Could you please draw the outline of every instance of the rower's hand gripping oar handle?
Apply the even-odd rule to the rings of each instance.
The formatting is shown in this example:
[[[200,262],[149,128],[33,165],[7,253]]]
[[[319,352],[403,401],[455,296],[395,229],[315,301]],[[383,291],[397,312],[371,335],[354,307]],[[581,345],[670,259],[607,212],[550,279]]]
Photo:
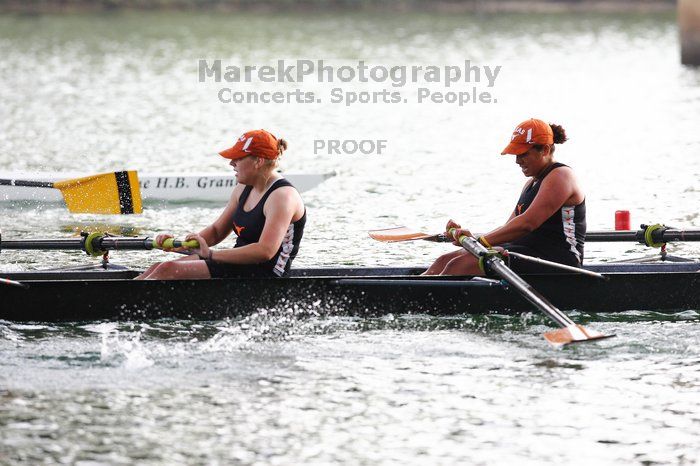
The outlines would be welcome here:
[[[470,239],[479,247],[479,251],[482,255],[488,252],[488,249],[479,242],[476,238],[465,235],[461,235],[459,238],[454,235],[457,230],[458,229],[453,227],[448,230],[449,236],[461,244],[464,239]],[[449,238],[448,241],[452,241]]]
[[[162,246],[157,244],[155,239],[152,240],[152,249],[173,249],[182,247],[188,249],[195,249],[199,247],[198,241],[194,240],[183,241],[172,238],[168,238],[162,242]]]
[[[168,238],[159,245],[154,238],[128,238],[112,237],[102,233],[84,233],[81,234],[82,238],[81,247],[88,255],[97,256],[105,254],[108,250],[128,249],[133,250],[170,249],[175,249],[180,248],[191,249],[195,249],[199,247],[198,241],[194,240],[184,241]]]
[[[456,241],[464,248],[475,256],[478,260],[479,269],[486,275],[488,275],[491,269],[492,264],[497,260],[503,262],[504,257],[502,253],[492,248],[487,248],[473,236],[462,235],[457,238],[455,235],[457,228],[450,228],[448,231],[448,236]],[[464,244],[466,242],[470,243],[468,247]]]
[[[495,255],[488,253],[495,251],[492,249],[490,250],[480,243],[477,239],[472,236],[463,235],[458,238],[454,235],[458,228],[450,228],[447,232],[450,236],[450,238],[454,238],[461,245],[465,240],[471,242],[476,250],[478,256],[482,259],[489,255]]]

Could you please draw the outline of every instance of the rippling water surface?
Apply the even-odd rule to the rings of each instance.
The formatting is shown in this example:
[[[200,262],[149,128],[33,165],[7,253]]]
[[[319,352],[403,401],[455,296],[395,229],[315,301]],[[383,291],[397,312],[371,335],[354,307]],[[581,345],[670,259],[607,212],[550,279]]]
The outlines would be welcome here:
[[[587,192],[590,230],[610,229],[615,209],[631,209],[633,223],[656,222],[699,228],[700,182],[700,72],[678,65],[677,31],[673,17],[572,15],[441,16],[428,14],[285,16],[148,13],[0,18],[0,171],[93,171],[135,168],[145,171],[212,171],[228,169],[215,153],[245,129],[265,126],[291,142],[283,167],[288,172],[321,173],[336,171],[336,176],[305,195],[310,217],[297,266],[425,264],[449,246],[434,244],[385,245],[367,241],[366,230],[400,224],[438,232],[450,215],[478,232],[504,222],[524,180],[511,158],[498,156],[515,124],[532,115],[563,124],[572,139],[557,150],[558,159],[573,166]],[[571,314],[574,319],[619,337],[587,346],[552,351],[540,337],[549,324],[538,315],[439,318],[399,315],[379,319],[299,318],[289,309],[266,309],[241,320],[210,322],[180,321],[54,324],[0,322],[0,463],[281,464],[299,463],[524,464],[554,463],[695,464],[700,456],[700,317],[696,309],[670,315],[632,311],[619,314]],[[492,90],[499,103],[470,105],[428,104],[222,104],[215,97],[222,84],[197,82],[197,59],[246,64],[302,59],[399,65],[459,65],[465,60],[503,68]],[[82,229],[112,229],[129,235],[171,231],[180,235],[207,225],[222,207],[208,204],[149,205],[142,216],[120,218],[70,214],[58,205],[1,204],[3,237],[67,237]],[[2,251],[2,271],[90,263],[85,254]],[[314,155],[314,139],[387,139],[388,150],[380,155]],[[588,260],[612,260],[654,253],[640,246],[588,244]],[[165,257],[159,253],[116,253],[113,261],[140,268]],[[245,89],[293,91],[295,85],[255,82]],[[698,245],[676,245],[671,252],[697,258]],[[329,87],[310,82],[309,88],[324,93]],[[344,89],[360,92],[364,86],[353,82]],[[414,98],[418,85],[401,90]]]

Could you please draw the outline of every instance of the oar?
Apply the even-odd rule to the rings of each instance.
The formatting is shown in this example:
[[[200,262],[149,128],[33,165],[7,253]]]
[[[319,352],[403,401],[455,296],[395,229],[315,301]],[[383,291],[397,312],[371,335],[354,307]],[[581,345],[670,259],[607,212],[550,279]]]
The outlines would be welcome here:
[[[609,278],[599,273],[578,267],[571,266],[546,260],[540,258],[513,252],[504,249],[502,254],[505,256],[512,256],[527,261],[569,272],[581,274],[600,279],[605,281],[609,281]]]
[[[401,226],[384,229],[369,231],[369,236],[376,240],[384,242],[397,242],[418,240],[422,240],[438,242],[452,242],[452,240],[448,238],[443,234],[429,234],[416,231],[404,226]]]
[[[133,214],[142,212],[142,203],[138,178],[136,171],[121,171],[92,175],[85,177],[54,182],[10,179],[0,179],[0,185],[22,187],[45,188],[59,189],[70,212],[77,213],[110,214]]]
[[[669,242],[700,241],[700,230],[686,230],[670,228],[660,224],[653,225],[641,225],[641,230],[631,231],[591,231],[586,233],[586,241],[593,242],[637,242],[652,247],[656,247]],[[373,230],[368,233],[373,239],[384,242],[397,242],[419,240],[423,240],[439,242],[453,242],[443,234],[431,234],[417,231],[403,226],[377,230]]]
[[[123,237],[109,236],[102,233],[83,234],[80,238],[54,239],[3,240],[0,236],[0,249],[57,250],[81,250],[90,255],[97,256],[102,255],[110,250],[140,250],[184,248],[191,249],[197,248],[200,244],[195,240],[183,241],[170,238],[166,239],[160,247],[152,237]]]
[[[423,240],[439,242],[453,242],[446,235],[442,234],[429,235],[429,234],[414,231],[406,227],[396,227],[380,230],[374,230],[369,232],[370,237],[376,240],[384,242],[398,242],[418,240]],[[601,274],[577,267],[573,267],[558,263],[527,255],[504,250],[502,254],[520,258],[524,260],[569,272],[590,276],[607,281],[609,279]]]
[[[632,231],[594,231],[586,233],[586,241],[595,242],[622,242],[635,241],[646,245],[650,247],[659,247],[665,243],[671,242],[700,241],[700,230],[684,230],[667,227],[661,224],[647,225],[642,224],[640,230]]]
[[[584,342],[608,338],[615,335],[607,335],[594,331],[589,330],[580,325],[578,325],[535,290],[526,282],[508,267],[497,254],[492,254],[482,245],[472,237],[462,235],[457,239],[464,249],[483,262],[485,270],[491,271],[512,286],[527,300],[561,327],[561,329],[544,333],[544,338],[554,346],[561,346],[573,343]],[[449,234],[453,234],[456,229],[451,229]]]

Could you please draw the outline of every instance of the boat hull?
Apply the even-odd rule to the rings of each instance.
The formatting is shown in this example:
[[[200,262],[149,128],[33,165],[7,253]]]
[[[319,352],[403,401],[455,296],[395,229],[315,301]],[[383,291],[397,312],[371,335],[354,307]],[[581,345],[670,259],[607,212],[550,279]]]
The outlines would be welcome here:
[[[292,311],[299,314],[322,314],[365,316],[393,314],[424,314],[444,316],[465,314],[518,313],[536,310],[514,290],[497,280],[420,277],[414,274],[420,269],[301,269],[293,277],[278,279],[229,279],[162,281],[133,281],[134,271],[117,271],[56,273],[25,273],[3,274],[7,278],[28,283],[29,289],[5,286],[0,287],[0,320],[49,322],[66,321],[181,319],[212,320],[245,316],[260,310]],[[526,275],[525,279],[559,308],[566,310],[574,309],[590,312],[617,312],[631,310],[675,311],[700,308],[700,274],[690,266],[665,271],[607,272],[608,282],[574,274]]]

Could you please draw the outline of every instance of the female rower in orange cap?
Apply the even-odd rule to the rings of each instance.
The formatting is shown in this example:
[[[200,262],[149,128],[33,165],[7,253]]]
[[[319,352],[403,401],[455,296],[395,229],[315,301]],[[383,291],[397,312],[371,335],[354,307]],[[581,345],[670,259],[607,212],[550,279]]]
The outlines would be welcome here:
[[[191,250],[194,254],[171,261],[154,264],[137,279],[198,279],[228,277],[280,277],[288,274],[293,260],[298,251],[306,220],[305,206],[297,190],[276,171],[278,159],[287,147],[286,140],[276,138],[266,130],[255,130],[244,133],[232,147],[219,153],[224,157],[231,160],[230,164],[234,169],[237,182],[227,206],[216,221],[199,232],[187,235],[186,239],[199,241],[199,248]],[[237,236],[234,248],[214,250],[210,248],[224,240],[233,231]],[[156,242],[160,244],[172,235],[157,235]]]
[[[577,182],[572,169],[554,160],[555,144],[564,143],[567,139],[565,131],[561,126],[533,118],[518,125],[502,155],[513,154],[524,175],[529,178],[509,219],[504,225],[478,237],[478,241],[487,248],[504,249],[568,265],[580,267],[583,259],[586,224],[585,196]],[[426,275],[482,275],[477,259],[469,252],[462,249],[440,256],[426,271]],[[509,265],[518,272],[543,271],[541,266],[512,257]],[[456,227],[455,236],[467,235],[473,236],[471,232],[451,220],[447,222],[446,231]]]

